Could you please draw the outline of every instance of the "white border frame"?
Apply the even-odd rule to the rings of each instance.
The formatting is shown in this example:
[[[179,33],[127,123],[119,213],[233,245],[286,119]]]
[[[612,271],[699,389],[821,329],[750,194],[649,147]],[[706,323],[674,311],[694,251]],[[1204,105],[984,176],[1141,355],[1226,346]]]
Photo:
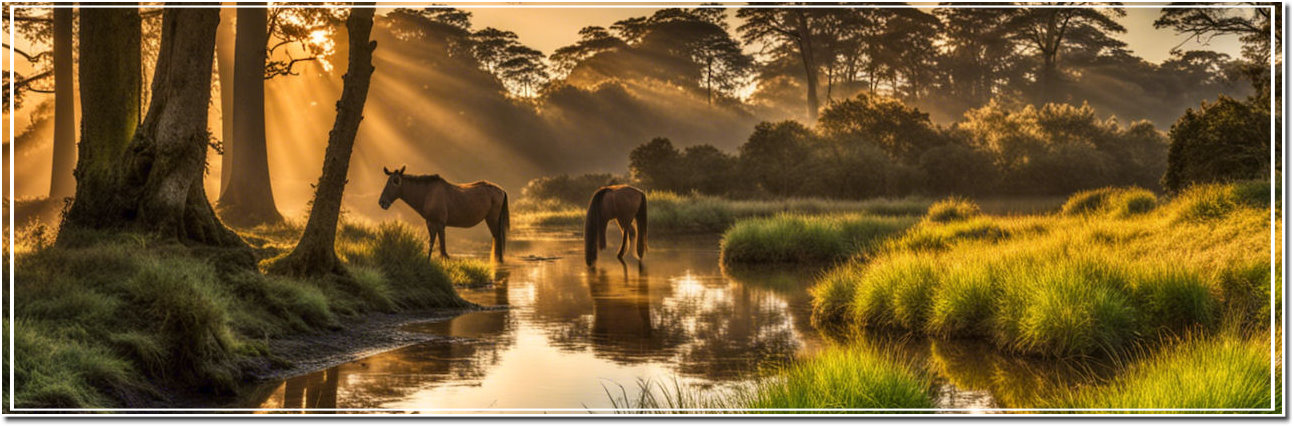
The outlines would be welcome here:
[[[726,413],[734,409],[685,408],[681,409],[551,408],[315,408],[310,409],[268,408],[16,408],[14,402],[15,384],[10,379],[6,417],[49,417],[39,412],[56,412],[63,416],[137,416],[147,413],[158,413],[162,416],[212,416],[231,417],[258,416],[257,412],[280,412],[310,417],[344,414],[367,416],[393,412],[421,411],[410,415],[438,417],[479,416],[496,417],[529,417],[540,415],[605,417],[632,415],[734,417],[775,417],[816,415],[838,413],[837,417],[883,417],[919,415],[945,417],[980,416],[984,414],[966,414],[966,408],[905,409],[855,408],[827,409],[762,409],[758,411],[786,411],[779,414],[745,413]],[[1270,378],[1271,406],[1267,408],[1146,408],[1113,409],[1103,408],[994,408],[973,410],[992,415],[1016,414],[1026,416],[1089,416],[1100,417],[1133,415],[1212,417],[1216,416],[1285,417],[1289,392],[1282,392],[1281,412],[1276,413],[1276,294],[1273,290],[1270,307]],[[751,5],[725,0],[719,5],[700,5],[696,3],[608,4],[593,0],[568,0],[571,4],[539,4],[534,0],[520,0],[520,4],[491,4],[469,3],[429,4],[382,2],[361,8],[413,7],[473,9],[580,8],[616,8],[655,9],[669,7],[735,8],[739,7],[780,8],[789,6],[761,4]],[[16,254],[11,250],[7,263],[10,284],[8,289],[9,339],[3,355],[10,357],[9,374],[0,378],[0,387],[14,375],[14,287]],[[1098,9],[1111,8],[1268,8],[1275,18],[1277,5],[1264,6],[1236,4],[1199,5],[1150,4],[1144,1],[1121,5],[1087,5],[1082,7]],[[1270,131],[1272,136],[1270,173],[1272,181],[1269,204],[1275,206],[1277,200],[1275,164],[1276,96],[1271,96]],[[10,198],[15,197],[15,108],[11,102],[9,124],[10,134],[8,186]],[[26,8],[39,9],[84,7],[107,8],[137,8],[141,6],[57,3],[53,5],[7,4],[12,18],[14,9]],[[1075,6],[1051,4],[1043,5],[992,5],[952,4],[937,7],[999,9],[1030,8],[1069,8]],[[1271,287],[1275,289],[1277,276],[1276,235],[1276,209],[1271,208]],[[1281,28],[1272,27],[1270,87],[1275,87],[1276,69],[1275,33],[1285,29],[1284,3],[1280,2]],[[812,8],[913,8],[918,6],[906,4],[881,4],[877,5],[801,5],[789,7]],[[15,86],[15,26],[11,21],[9,59],[11,78],[8,89],[13,95]],[[9,242],[15,241],[15,217],[11,203],[9,217]],[[283,7],[310,8],[353,8],[340,5],[296,5]],[[162,6],[166,8],[209,8],[213,6],[180,4]],[[1287,292],[1282,284],[1282,337]],[[850,411],[876,411],[908,414],[851,414]],[[265,7],[257,5],[219,5],[223,8]],[[1281,239],[1282,261],[1286,250],[1283,225]],[[1282,78],[1282,95],[1286,94],[1287,78]],[[1236,411],[1242,413],[1226,414],[1207,413],[1217,411]],[[1289,150],[1287,143],[1282,143],[1282,155]],[[1285,365],[1285,351],[1281,351],[1281,365]],[[1280,58],[1284,58],[1285,48],[1282,42]],[[111,413],[80,414],[107,410]],[[1288,140],[1287,132],[1282,132],[1282,141]],[[1283,220],[1289,213],[1283,209]],[[1284,102],[1280,113],[1285,113]]]

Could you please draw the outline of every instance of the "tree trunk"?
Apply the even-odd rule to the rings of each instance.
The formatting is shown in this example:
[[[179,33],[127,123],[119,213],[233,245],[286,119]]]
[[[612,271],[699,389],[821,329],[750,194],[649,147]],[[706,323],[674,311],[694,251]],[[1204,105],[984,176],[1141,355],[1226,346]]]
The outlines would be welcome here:
[[[808,117],[811,123],[816,123],[818,115],[819,105],[817,94],[818,79],[817,74],[818,67],[814,55],[812,43],[812,36],[807,17],[803,9],[796,9],[792,11],[795,21],[799,49],[806,76]]]
[[[82,61],[82,89],[87,108],[83,124],[85,128],[78,173],[77,196],[64,226],[142,231],[191,243],[231,247],[246,247],[239,237],[221,223],[210,206],[202,186],[210,134],[207,127],[215,33],[219,20],[218,8],[176,8],[164,10],[159,54],[155,69],[148,112],[136,129],[134,117],[118,110],[133,112],[137,106],[129,104],[136,94],[129,84],[120,84],[119,72],[138,80],[138,32],[121,30],[139,27],[138,9],[85,9],[82,13]],[[104,114],[115,118],[107,130],[94,129],[90,124],[102,120]],[[94,89],[123,91],[112,98],[90,91]],[[114,137],[97,140],[90,137],[107,133]],[[120,144],[122,134],[129,138],[127,144]],[[122,130],[134,130],[132,138]],[[97,45],[111,40],[113,45]]]
[[[267,10],[263,8],[239,8],[237,12],[238,27],[235,38],[232,117],[233,121],[232,139],[236,146],[229,155],[232,159],[230,166],[229,185],[223,189],[219,201],[223,218],[232,223],[245,226],[250,226],[281,221],[282,217],[276,208],[270,183],[266,143],[264,101],[264,77],[267,43]]]
[[[82,8],[80,12],[79,43],[79,86],[83,111],[81,123],[81,138],[77,152],[75,199],[64,221],[63,229],[78,226],[96,228],[116,225],[125,209],[124,202],[115,194],[117,177],[120,171],[118,162],[122,158],[138,124],[140,74],[141,20],[137,9],[123,8]]]
[[[335,253],[335,240],[338,218],[352,150],[362,115],[373,70],[372,53],[376,46],[376,41],[369,41],[373,21],[374,9],[370,7],[352,9],[346,23],[349,47],[347,72],[343,77],[343,89],[341,97],[337,104],[337,114],[333,128],[330,132],[324,160],[322,175],[317,184],[309,218],[301,239],[293,251],[270,267],[271,272],[299,276],[332,273],[346,274]],[[360,3],[370,6],[374,3]]]
[[[1057,86],[1058,81],[1055,59],[1055,53],[1043,51],[1043,55],[1044,59],[1041,71],[1039,75],[1039,80],[1043,102],[1057,102]]]
[[[219,81],[221,97],[220,104],[222,128],[221,137],[222,146],[221,177],[219,190],[222,192],[229,187],[229,178],[232,172],[233,126],[233,113],[234,103],[233,99],[234,71],[235,18],[237,9],[233,8],[221,8],[221,21],[217,31],[216,52]]]
[[[49,195],[50,199],[60,199],[73,196],[75,192],[75,181],[73,175],[76,158],[74,87],[73,74],[73,10],[69,8],[55,8],[53,12],[55,101],[53,155]]]

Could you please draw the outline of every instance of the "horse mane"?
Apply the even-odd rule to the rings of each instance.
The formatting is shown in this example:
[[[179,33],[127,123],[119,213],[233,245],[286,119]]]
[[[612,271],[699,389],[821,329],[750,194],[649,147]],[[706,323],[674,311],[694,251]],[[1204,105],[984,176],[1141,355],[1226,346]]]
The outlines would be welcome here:
[[[440,181],[446,181],[437,174],[427,175],[414,175],[404,174],[403,179],[416,183],[430,183]]]

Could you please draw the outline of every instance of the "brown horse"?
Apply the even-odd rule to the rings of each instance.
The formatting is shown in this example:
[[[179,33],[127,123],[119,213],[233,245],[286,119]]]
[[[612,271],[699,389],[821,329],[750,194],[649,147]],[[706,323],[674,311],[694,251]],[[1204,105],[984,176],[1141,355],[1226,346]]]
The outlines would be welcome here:
[[[645,194],[639,189],[625,185],[612,185],[599,188],[592,197],[586,217],[585,238],[586,263],[591,266],[596,262],[598,250],[606,248],[606,229],[612,219],[616,221],[622,233],[622,243],[617,256],[621,262],[632,237],[637,242],[637,255],[640,261],[646,252],[647,244],[647,200]],[[631,222],[636,222],[636,231]]]
[[[470,228],[485,220],[493,237],[493,257],[502,262],[509,224],[507,193],[500,187],[490,182],[481,181],[465,184],[450,183],[438,175],[422,176],[404,174],[405,166],[394,172],[383,168],[389,178],[379,200],[379,205],[386,210],[397,199],[403,200],[425,219],[430,236],[428,257],[439,237],[441,256],[447,258],[445,231],[446,226]]]

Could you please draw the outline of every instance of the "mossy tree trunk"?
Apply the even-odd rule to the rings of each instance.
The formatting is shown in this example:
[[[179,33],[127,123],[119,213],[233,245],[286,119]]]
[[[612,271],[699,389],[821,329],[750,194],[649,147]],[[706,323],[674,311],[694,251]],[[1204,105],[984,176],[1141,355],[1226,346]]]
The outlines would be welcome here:
[[[266,142],[264,82],[267,50],[267,9],[262,6],[237,9],[237,25],[234,45],[232,126],[231,149],[225,154],[229,161],[228,185],[222,188],[219,203],[224,220],[243,226],[251,226],[282,221],[282,217],[276,208],[270,182]]]
[[[335,239],[339,213],[351,155],[374,69],[372,65],[372,53],[377,43],[370,40],[374,11],[371,7],[352,9],[346,23],[349,50],[347,72],[343,77],[343,91],[337,106],[337,114],[333,128],[330,132],[321,177],[316,185],[310,215],[302,237],[292,252],[272,265],[271,272],[297,276],[345,273],[335,253]],[[356,3],[370,6],[374,3]]]
[[[74,196],[75,184],[73,174],[76,158],[75,113],[73,42],[73,10],[69,8],[54,8],[53,13],[53,38],[55,97],[53,156],[49,197],[53,199]]]
[[[77,152],[75,199],[64,221],[63,229],[74,227],[101,228],[117,224],[124,214],[124,202],[115,194],[120,160],[125,154],[139,120],[139,104],[141,44],[141,19],[137,8],[82,8],[80,12],[79,39],[79,87],[82,105],[81,136]],[[108,217],[104,212],[112,212],[116,219]]]
[[[128,100],[137,98],[137,91],[121,88],[138,81],[138,71],[125,81],[113,78],[128,68],[137,70],[139,65],[138,32],[129,30],[121,42],[100,46],[101,52],[87,52],[87,42],[101,36],[117,41],[115,34],[125,28],[139,28],[138,9],[103,9],[101,13],[121,19],[102,19],[83,12],[82,27],[82,58],[93,57],[94,61],[82,65],[82,81],[86,123],[102,119],[107,109],[114,119],[101,130],[84,123],[82,152],[90,151],[91,155],[82,155],[78,170],[78,195],[64,223],[64,228],[126,229],[149,232],[191,243],[220,246],[245,247],[241,239],[218,220],[205,194],[202,185],[210,134],[206,131],[216,27],[219,21],[219,10],[215,8],[174,8],[164,10],[160,49],[154,75],[148,113],[136,129],[134,116],[118,110],[136,111]],[[112,97],[97,93],[85,97],[87,82],[100,79],[90,87],[101,83],[118,86]]]

